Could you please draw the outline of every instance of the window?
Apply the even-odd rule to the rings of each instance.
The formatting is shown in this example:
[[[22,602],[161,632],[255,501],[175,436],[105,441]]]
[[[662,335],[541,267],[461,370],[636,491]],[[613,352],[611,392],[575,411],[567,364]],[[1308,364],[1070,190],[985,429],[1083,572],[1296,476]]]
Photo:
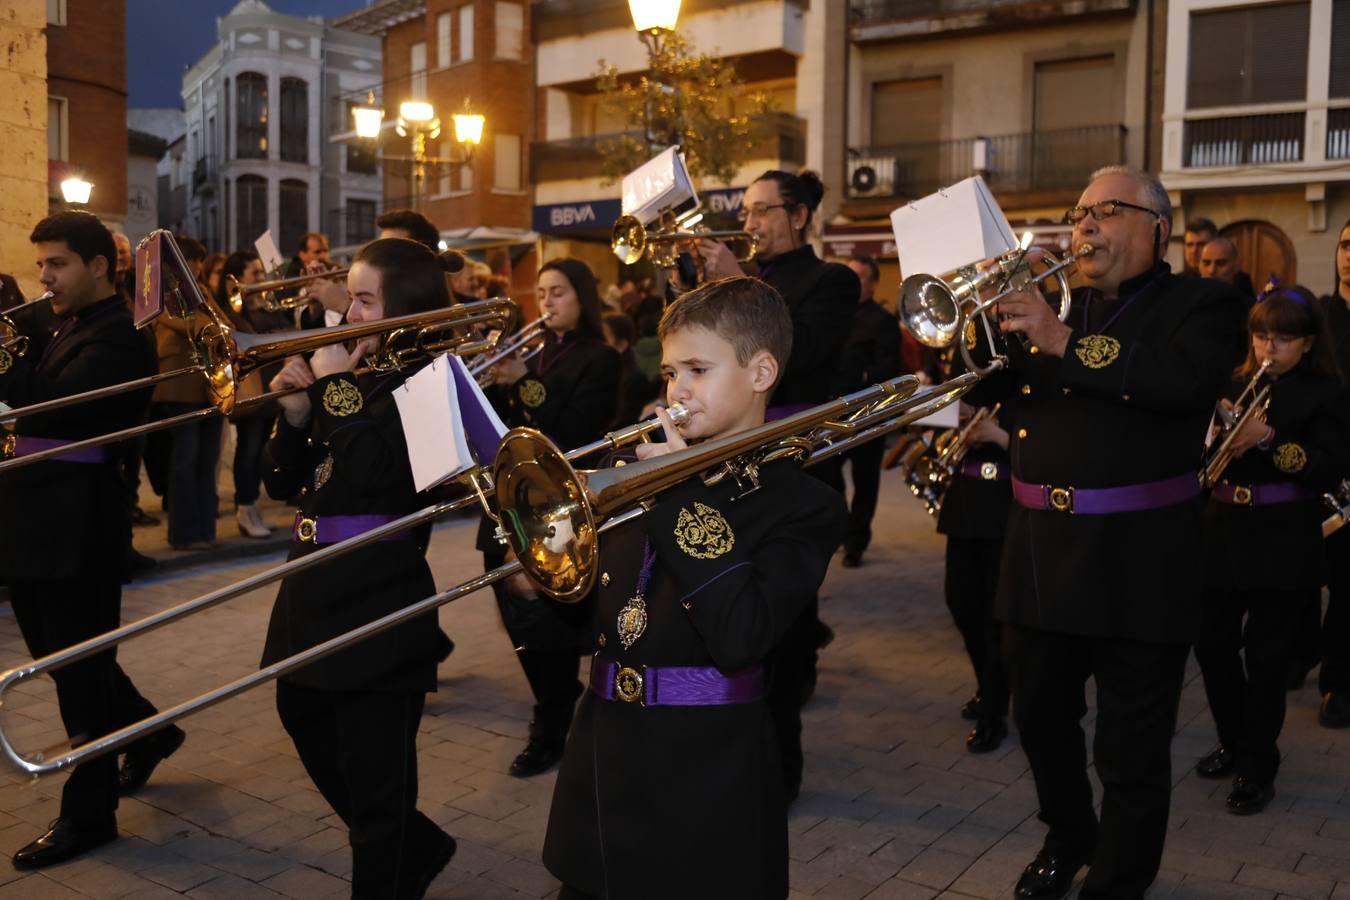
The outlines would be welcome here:
[[[934,142],[942,139],[944,119],[942,77],[877,82],[872,86],[871,141],[872,146]]]
[[[1117,121],[1116,98],[1121,90],[1116,78],[1115,59],[1110,55],[1041,62],[1035,64],[1034,84],[1033,131],[1039,132],[1113,123]]]
[[[240,73],[236,80],[236,106],[237,114],[236,157],[241,159],[254,158],[267,159],[268,86],[266,76],[255,72]],[[251,239],[240,246],[251,246]]]
[[[67,22],[66,0],[47,0],[47,20],[48,24],[58,26],[65,26]]]
[[[458,12],[458,62],[464,62],[474,59],[474,8],[472,4],[466,4],[459,7]]]
[[[1187,103],[1191,109],[1304,100],[1307,94],[1306,80],[1309,45],[1309,3],[1303,2],[1268,6],[1250,7],[1191,13]]]
[[[427,65],[426,42],[419,42],[411,45],[410,50],[410,96],[414,99],[422,100],[426,98],[427,86],[426,69]]]
[[[284,255],[289,256],[299,251],[302,238],[309,230],[308,207],[308,186],[306,182],[286,178],[279,183],[279,210],[278,245]]]
[[[345,213],[345,243],[351,244],[369,242],[375,238],[375,214],[376,204],[374,200],[362,199],[347,199]]]
[[[493,137],[494,151],[494,188],[505,191],[519,191],[521,187],[521,139],[518,135],[495,133]]]
[[[48,96],[48,159],[62,161],[68,160],[68,99],[61,97]]]
[[[304,163],[308,161],[308,134],[309,112],[307,83],[302,79],[290,77],[283,77],[280,83],[280,158],[285,161]]]
[[[235,244],[237,248],[252,248],[256,239],[268,228],[267,207],[267,180],[259,176],[248,175],[239,177],[235,183],[235,192],[237,205],[236,220],[236,240]]]
[[[450,66],[452,56],[451,31],[452,13],[442,13],[437,16],[437,64],[440,69]]]
[[[515,2],[497,2],[496,7],[496,58],[520,60],[523,56],[523,39],[524,13],[522,4]]]
[[[1334,0],[1333,13],[1329,94],[1330,98],[1350,98],[1350,0]]]

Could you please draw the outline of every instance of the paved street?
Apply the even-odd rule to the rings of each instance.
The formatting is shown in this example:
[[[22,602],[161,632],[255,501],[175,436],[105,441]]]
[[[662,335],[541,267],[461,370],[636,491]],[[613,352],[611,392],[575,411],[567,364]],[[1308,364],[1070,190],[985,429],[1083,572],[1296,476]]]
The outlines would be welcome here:
[[[1009,897],[1017,874],[1041,844],[1031,780],[1015,740],[987,758],[966,754],[958,710],[973,682],[941,596],[942,542],[894,473],[887,473],[874,546],[861,570],[833,569],[825,586],[823,608],[838,637],[824,654],[819,689],[806,714],[806,789],[790,813],[793,897],[857,898]],[[276,717],[271,685],[188,719],[188,741],[136,799],[123,802],[119,815],[123,838],[80,861],[24,877],[0,861],[0,898],[311,897],[346,896],[350,866],[345,831],[308,781]],[[558,886],[538,862],[553,776],[520,781],[503,773],[525,738],[530,701],[491,600],[481,593],[442,610],[440,620],[459,648],[441,670],[440,691],[429,699],[420,737],[422,809],[460,840],[459,853],[430,889],[431,897],[551,897]],[[1197,672],[1192,664],[1174,748],[1176,791],[1164,870],[1152,897],[1350,898],[1350,732],[1323,731],[1315,723],[1316,691],[1310,687],[1292,694],[1276,800],[1265,814],[1240,820],[1222,812],[1226,785],[1198,780],[1189,767],[1215,741]],[[144,693],[162,708],[255,667],[273,592],[268,589],[124,647],[119,659]],[[6,773],[0,785],[0,852],[7,856],[37,835],[56,814],[61,777],[33,783]],[[280,558],[273,556],[170,573],[127,590],[124,619],[136,618],[251,573]],[[5,705],[7,731],[26,751],[54,745],[63,736],[49,681],[22,686]],[[457,519],[436,531],[430,558],[442,588],[478,572],[470,522]],[[25,657],[13,618],[0,618],[0,665],[15,665]]]

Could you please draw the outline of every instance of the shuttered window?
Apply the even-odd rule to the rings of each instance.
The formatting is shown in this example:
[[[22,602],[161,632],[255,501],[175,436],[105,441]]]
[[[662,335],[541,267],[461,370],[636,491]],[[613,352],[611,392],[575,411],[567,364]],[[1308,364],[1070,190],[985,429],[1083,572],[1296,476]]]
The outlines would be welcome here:
[[[1329,90],[1329,96],[1333,98],[1350,98],[1350,0],[1334,0],[1331,46],[1331,66]]]
[[[881,146],[940,141],[943,137],[944,114],[943,103],[943,89],[941,77],[880,82],[874,84],[872,93],[871,146]]]
[[[1187,104],[1192,109],[1305,100],[1309,41],[1309,3],[1302,2],[1267,6],[1199,12],[1191,14]]]

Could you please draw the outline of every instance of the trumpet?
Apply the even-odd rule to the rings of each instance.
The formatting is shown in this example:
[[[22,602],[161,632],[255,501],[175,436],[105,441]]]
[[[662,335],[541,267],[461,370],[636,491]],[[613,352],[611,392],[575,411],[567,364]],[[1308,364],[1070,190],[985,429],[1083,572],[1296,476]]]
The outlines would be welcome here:
[[[930,448],[936,455],[922,455],[910,468],[906,476],[906,482],[913,494],[922,501],[930,515],[937,515],[963,460],[971,448],[970,435],[980,422],[997,415],[1002,404],[996,404],[992,407],[980,407],[960,429],[947,429],[934,439]]]
[[[614,223],[611,233],[611,250],[623,263],[631,265],[641,259],[644,253],[660,268],[673,268],[676,264],[680,243],[702,239],[720,240],[734,244],[733,252],[739,262],[750,262],[758,250],[758,239],[754,234],[744,231],[676,230],[673,219],[663,218],[660,230],[650,231],[635,216],[623,215]]]
[[[1206,461],[1199,475],[1200,484],[1203,489],[1210,489],[1218,482],[1223,472],[1236,454],[1233,445],[1238,434],[1249,421],[1265,422],[1270,399],[1270,384],[1259,387],[1260,382],[1271,364],[1271,360],[1265,360],[1235,401],[1231,412],[1220,406],[1216,407],[1216,414],[1220,423],[1222,439]]]
[[[960,339],[979,316],[996,357],[1000,355],[988,311],[1004,298],[1053,277],[1057,280],[1060,290],[1060,304],[1056,315],[1061,322],[1066,321],[1070,312],[1071,296],[1067,270],[1080,260],[1093,254],[1096,248],[1084,242],[1075,252],[1062,260],[1047,252],[1043,258],[1052,264],[1045,270],[1034,275],[1025,259],[1026,250],[1017,248],[997,259],[993,267],[982,272],[973,265],[963,267],[944,278],[922,273],[909,276],[902,283],[899,300],[902,321],[913,336],[928,347],[945,348],[956,343],[969,370],[987,374],[987,369],[974,361],[968,341]],[[1001,285],[997,293],[986,299],[980,299],[980,291],[996,281]]]
[[[234,313],[242,313],[251,297],[261,295],[260,307],[268,312],[289,311],[304,307],[310,302],[310,297],[303,289],[318,280],[345,278],[349,268],[339,268],[328,271],[308,273],[288,278],[275,279],[247,285],[241,285],[235,277],[229,275],[229,304]],[[277,297],[279,293],[291,290],[293,287],[301,290],[289,297]]]
[[[1331,513],[1322,523],[1322,534],[1325,539],[1345,525],[1350,518],[1350,479],[1343,479],[1335,491],[1324,494],[1324,500]]]
[[[547,313],[525,325],[503,345],[494,352],[474,361],[468,368],[469,373],[483,386],[488,379],[488,371],[497,363],[518,352],[522,361],[528,360],[542,351],[545,341],[547,324],[552,314]]]
[[[53,291],[48,291],[32,300],[6,311],[0,311],[0,349],[19,357],[25,356],[30,346],[29,337],[23,333],[14,319],[13,315],[23,310],[48,301],[53,297]]]

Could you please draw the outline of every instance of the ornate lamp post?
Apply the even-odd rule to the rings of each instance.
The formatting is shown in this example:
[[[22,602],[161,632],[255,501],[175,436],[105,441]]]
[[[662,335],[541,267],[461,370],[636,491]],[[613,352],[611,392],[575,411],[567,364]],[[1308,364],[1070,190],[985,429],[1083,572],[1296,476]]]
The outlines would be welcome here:
[[[411,154],[407,156],[381,154],[381,159],[408,162],[412,167],[413,178],[412,203],[414,209],[418,209],[429,165],[454,167],[471,164],[475,149],[481,143],[485,121],[484,116],[473,112],[467,99],[463,112],[452,115],[455,142],[459,147],[459,156],[449,159],[435,159],[427,156],[427,142],[441,137],[442,125],[431,103],[421,100],[408,100],[400,104],[394,131],[401,137],[409,137],[411,142]],[[372,92],[364,105],[353,107],[354,126],[357,137],[363,139],[378,139],[383,129],[384,110],[376,106]]]
[[[676,27],[682,0],[629,0],[630,13],[635,29],[648,49],[649,57],[654,57],[659,51],[662,39]]]

